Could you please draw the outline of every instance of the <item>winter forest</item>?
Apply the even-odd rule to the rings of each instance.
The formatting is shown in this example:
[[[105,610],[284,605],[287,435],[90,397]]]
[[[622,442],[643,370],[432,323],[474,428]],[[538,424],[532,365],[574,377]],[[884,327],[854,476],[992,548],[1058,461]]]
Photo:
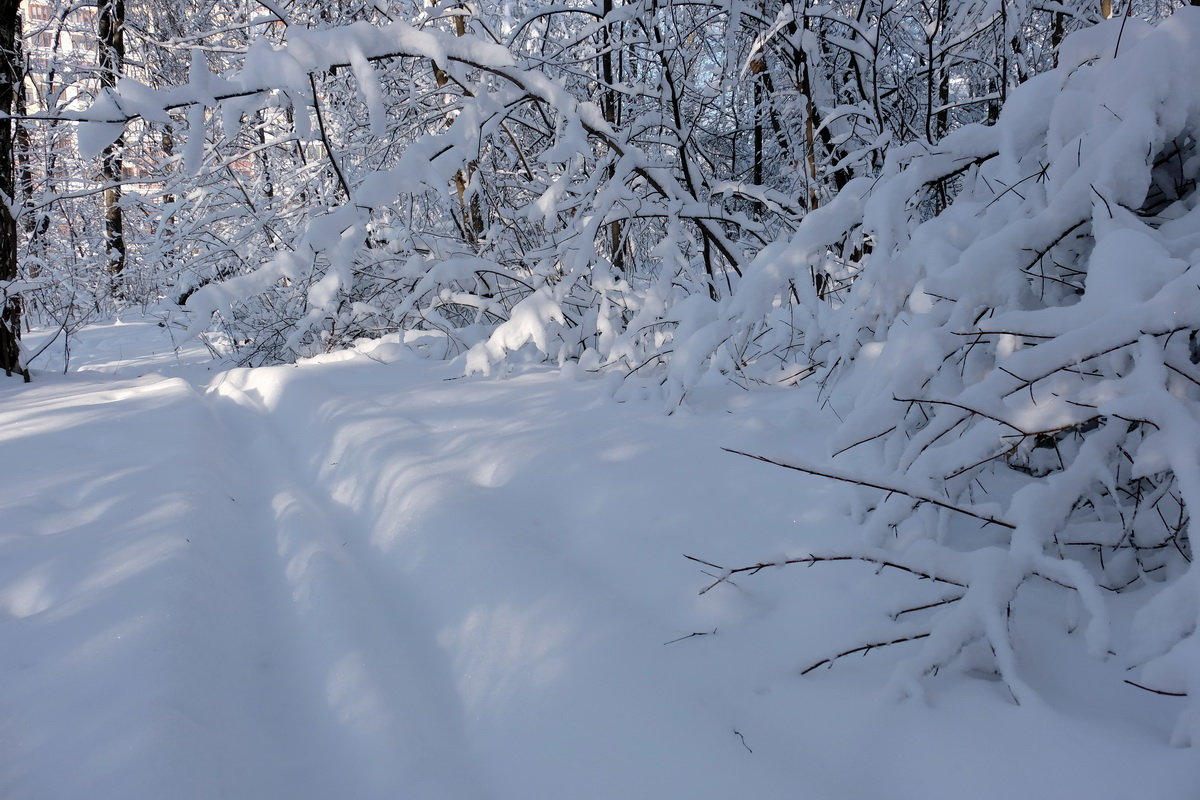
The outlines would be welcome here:
[[[0,645],[0,798],[412,798],[418,800],[610,798],[1194,798],[1200,795],[1200,575],[1190,538],[1190,512],[1200,504],[1200,12],[1176,0],[316,0],[0,0]]]

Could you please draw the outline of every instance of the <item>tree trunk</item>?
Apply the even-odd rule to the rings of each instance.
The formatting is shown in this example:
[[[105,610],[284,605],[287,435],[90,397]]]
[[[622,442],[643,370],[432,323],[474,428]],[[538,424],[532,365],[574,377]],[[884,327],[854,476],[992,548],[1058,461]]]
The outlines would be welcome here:
[[[120,184],[123,174],[122,154],[124,142],[123,135],[106,148],[102,155],[102,177],[106,187],[103,194],[105,233],[106,265],[115,282],[124,270],[126,259],[126,245],[123,233],[123,215],[121,205],[122,190]],[[125,55],[124,35],[125,7],[124,0],[102,0],[98,10],[98,24],[100,83],[106,89],[114,89],[123,72]]]
[[[16,280],[18,275],[17,223],[13,211],[17,190],[14,171],[14,123],[7,115],[13,112],[21,73],[18,48],[20,23],[19,12],[20,0],[0,0],[0,113],[6,115],[0,122],[0,201],[0,230],[0,335],[0,367],[6,375],[21,374],[28,383],[30,374],[21,361],[19,344],[22,302],[19,294],[9,294],[4,284]]]
[[[480,199],[477,192],[468,199],[467,194],[472,179],[477,168],[476,161],[469,161],[464,170],[459,170],[454,177],[454,186],[460,212],[456,221],[462,231],[464,238],[473,248],[477,247],[486,227]],[[467,35],[467,19],[465,14],[456,14],[451,18],[455,36],[461,38]],[[436,83],[440,87],[445,87],[451,78],[434,62],[432,65]],[[453,8],[460,11],[467,11],[464,4],[456,4]],[[451,124],[451,120],[447,119],[447,128]]]
[[[603,0],[601,7],[603,18],[601,30],[601,46],[603,50],[601,57],[601,76],[605,86],[601,90],[601,105],[605,120],[617,131],[620,126],[620,96],[614,87],[617,76],[614,67],[613,39],[611,27],[611,16],[614,10],[614,0]],[[625,272],[624,253],[624,235],[622,222],[613,220],[609,225],[609,248],[613,267],[619,273]],[[613,174],[610,167],[609,176]]]

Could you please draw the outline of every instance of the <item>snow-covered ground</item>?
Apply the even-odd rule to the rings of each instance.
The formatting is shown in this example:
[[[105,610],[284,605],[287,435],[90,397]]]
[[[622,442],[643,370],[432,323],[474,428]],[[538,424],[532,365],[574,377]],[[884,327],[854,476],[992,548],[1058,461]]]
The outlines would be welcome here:
[[[35,383],[0,382],[0,796],[6,800],[212,798],[411,798],[415,800],[582,800],[586,798],[803,798],[807,800],[874,798],[1194,798],[1200,795],[1200,754],[1168,745],[1179,702],[1127,686],[1119,666],[1091,660],[1046,588],[1045,614],[1022,614],[1023,673],[1045,702],[1016,707],[1000,683],[963,672],[932,681],[925,701],[897,701],[886,685],[901,644],[800,677],[803,667],[859,643],[891,637],[899,587],[911,596],[911,578],[847,563],[774,569],[699,593],[712,580],[685,553],[727,567],[834,545],[848,534],[847,501],[838,486],[727,454],[720,447],[821,458],[828,424],[804,390],[713,393],[668,416],[659,401],[614,402],[609,385],[536,370],[508,379],[457,379],[462,366],[421,361],[391,345],[254,371],[221,367],[194,345],[177,353],[171,329],[149,322],[97,326],[72,338],[69,373],[56,343],[35,363]]]

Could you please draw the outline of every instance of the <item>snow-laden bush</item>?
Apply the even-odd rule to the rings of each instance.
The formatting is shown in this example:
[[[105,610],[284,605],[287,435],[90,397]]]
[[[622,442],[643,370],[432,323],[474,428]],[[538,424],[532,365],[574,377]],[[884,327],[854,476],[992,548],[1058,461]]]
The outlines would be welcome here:
[[[1018,670],[1019,650],[1011,635],[1017,595],[1031,582],[1050,582],[1085,610],[1087,646],[1100,658],[1115,652],[1143,688],[1191,696],[1175,735],[1179,744],[1200,744],[1200,566],[1194,564],[1189,514],[1200,505],[1200,146],[1200,9],[1187,8],[1156,26],[1118,19],[1071,36],[1060,51],[1060,66],[1015,90],[995,126],[964,126],[933,147],[913,145],[892,152],[879,180],[849,185],[834,204],[804,220],[790,243],[760,256],[730,306],[742,302],[739,319],[766,318],[769,299],[815,270],[852,284],[835,309],[816,310],[808,337],[812,358],[827,365],[829,400],[844,417],[830,465],[792,465],[861,485],[863,540],[837,555],[890,564],[936,580],[948,593],[940,602],[899,619],[896,641],[914,641],[895,676],[899,689],[916,693],[923,678],[982,648],[1019,703],[1036,698]],[[1112,604],[1132,599],[1139,609],[1128,634],[1110,623]],[[839,258],[849,248],[861,253],[853,264]]]

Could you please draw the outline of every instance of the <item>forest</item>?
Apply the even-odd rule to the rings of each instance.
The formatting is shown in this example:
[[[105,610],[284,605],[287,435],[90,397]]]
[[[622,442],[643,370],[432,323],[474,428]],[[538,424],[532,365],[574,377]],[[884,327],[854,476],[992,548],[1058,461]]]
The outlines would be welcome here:
[[[1,485],[0,566],[0,719],[0,795],[8,797],[832,797],[1088,796],[1188,798],[1200,783],[1200,573],[1190,541],[1190,511],[1200,503],[1200,7],[1172,0],[443,0],[0,0],[0,388]],[[100,653],[80,643],[146,618],[144,641]],[[824,754],[807,792],[788,766],[805,747]],[[261,647],[263,662],[303,664],[273,683],[240,660]],[[662,716],[619,747],[628,710],[647,707]],[[900,778],[847,777],[851,753]],[[1004,764],[1029,784],[977,786]],[[956,779],[938,763],[981,742]],[[94,692],[110,680],[126,688],[101,704]],[[577,745],[560,734],[566,724],[589,728]],[[71,780],[55,771],[76,759],[86,766]],[[527,739],[497,745],[510,725]],[[820,725],[790,718],[818,708]],[[126,738],[99,748],[112,725]]]

